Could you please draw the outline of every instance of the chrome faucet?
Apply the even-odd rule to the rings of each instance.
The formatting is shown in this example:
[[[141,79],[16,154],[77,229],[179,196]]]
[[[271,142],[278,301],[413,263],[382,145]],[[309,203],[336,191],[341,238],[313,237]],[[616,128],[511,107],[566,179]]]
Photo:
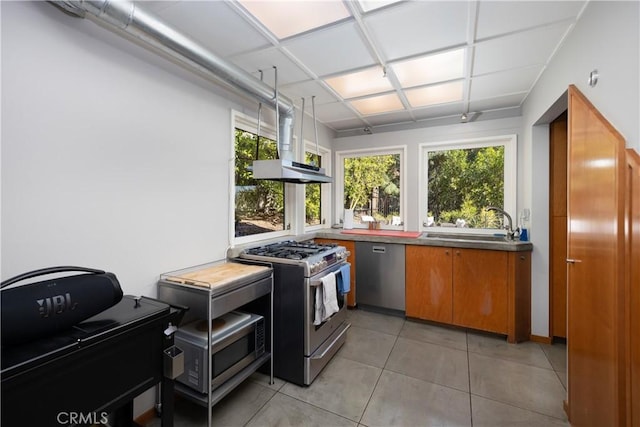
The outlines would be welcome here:
[[[488,211],[494,211],[498,212],[502,214],[506,217],[508,221],[508,225],[505,225],[504,228],[507,232],[507,238],[512,241],[515,240],[516,232],[517,234],[519,230],[514,230],[511,216],[508,213],[502,209],[498,207],[493,206],[489,206],[485,208]]]

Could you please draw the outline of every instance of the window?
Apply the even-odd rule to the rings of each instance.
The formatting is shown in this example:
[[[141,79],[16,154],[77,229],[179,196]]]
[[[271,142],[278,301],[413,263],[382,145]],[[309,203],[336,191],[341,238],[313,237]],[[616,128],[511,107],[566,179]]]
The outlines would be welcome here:
[[[485,208],[492,205],[515,215],[516,163],[516,135],[511,136],[451,142],[442,144],[421,144],[423,172],[420,191],[422,197],[420,214],[423,221],[423,229],[443,231],[461,231],[466,228],[476,231],[494,230],[503,227],[503,215]]]
[[[331,184],[305,184],[305,231],[309,231],[317,229],[324,228],[327,224],[327,219],[330,215],[330,204]],[[305,145],[305,154],[304,163],[310,164],[314,164],[325,169],[329,174],[331,169],[331,161],[330,150],[312,143],[307,142]]]
[[[246,130],[252,128],[248,120],[236,117],[235,124],[235,140],[234,144],[235,154],[235,177],[234,234],[236,238],[268,233],[280,232],[285,230],[285,191],[283,182],[260,180],[253,180],[250,168],[255,159],[275,159],[277,154],[277,148],[275,140],[263,136],[257,137],[256,131]]]
[[[320,225],[322,220],[322,185],[318,183],[319,184],[305,184],[305,225],[308,226]],[[309,164],[313,164],[319,167],[322,167],[321,161],[323,156],[306,151],[305,156],[305,163]]]
[[[338,162],[338,178],[337,182],[338,198],[336,217],[343,218],[343,209],[353,209],[355,227],[367,227],[370,221],[376,221],[381,228],[397,228],[404,225],[404,191],[402,185],[404,178],[404,169],[405,147],[371,151],[364,151],[342,152],[337,153]]]

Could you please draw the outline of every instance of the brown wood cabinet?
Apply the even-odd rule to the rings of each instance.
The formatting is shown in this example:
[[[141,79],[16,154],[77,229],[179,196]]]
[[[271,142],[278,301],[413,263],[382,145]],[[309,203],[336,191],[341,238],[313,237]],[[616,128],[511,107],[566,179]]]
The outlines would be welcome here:
[[[320,238],[315,238],[314,240],[319,243],[334,243],[344,247],[351,253],[346,260],[351,264],[350,275],[350,291],[347,295],[347,306],[352,308],[356,306],[356,274],[355,276],[356,261],[355,242],[346,240],[339,240]]]
[[[530,293],[531,261],[529,252],[514,252],[406,245],[406,316],[505,334],[510,342],[528,341],[530,334]]]
[[[454,249],[453,275],[454,279],[453,296],[454,311],[453,322],[456,325],[505,334],[507,333],[507,314],[508,308],[507,297],[507,257],[505,252],[490,251],[470,249]]]
[[[410,317],[446,323],[453,323],[453,287],[452,248],[407,245],[405,249],[405,315]]]

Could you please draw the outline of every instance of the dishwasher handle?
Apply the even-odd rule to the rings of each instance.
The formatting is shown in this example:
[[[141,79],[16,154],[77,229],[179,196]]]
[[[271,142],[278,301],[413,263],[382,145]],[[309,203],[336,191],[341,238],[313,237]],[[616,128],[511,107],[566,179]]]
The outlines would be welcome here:
[[[372,246],[372,252],[374,253],[378,253],[382,254],[386,253],[386,247],[384,246]]]

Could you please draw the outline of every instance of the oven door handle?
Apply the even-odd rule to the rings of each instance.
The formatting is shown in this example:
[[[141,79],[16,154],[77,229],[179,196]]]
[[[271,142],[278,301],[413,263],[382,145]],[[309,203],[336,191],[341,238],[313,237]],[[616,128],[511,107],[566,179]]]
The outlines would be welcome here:
[[[342,337],[351,326],[351,324],[349,323],[344,323],[344,328],[341,333],[337,335],[331,343],[325,347],[324,351],[320,354],[311,356],[311,359],[321,359],[325,357],[328,352],[332,349],[336,342],[342,338]]]

